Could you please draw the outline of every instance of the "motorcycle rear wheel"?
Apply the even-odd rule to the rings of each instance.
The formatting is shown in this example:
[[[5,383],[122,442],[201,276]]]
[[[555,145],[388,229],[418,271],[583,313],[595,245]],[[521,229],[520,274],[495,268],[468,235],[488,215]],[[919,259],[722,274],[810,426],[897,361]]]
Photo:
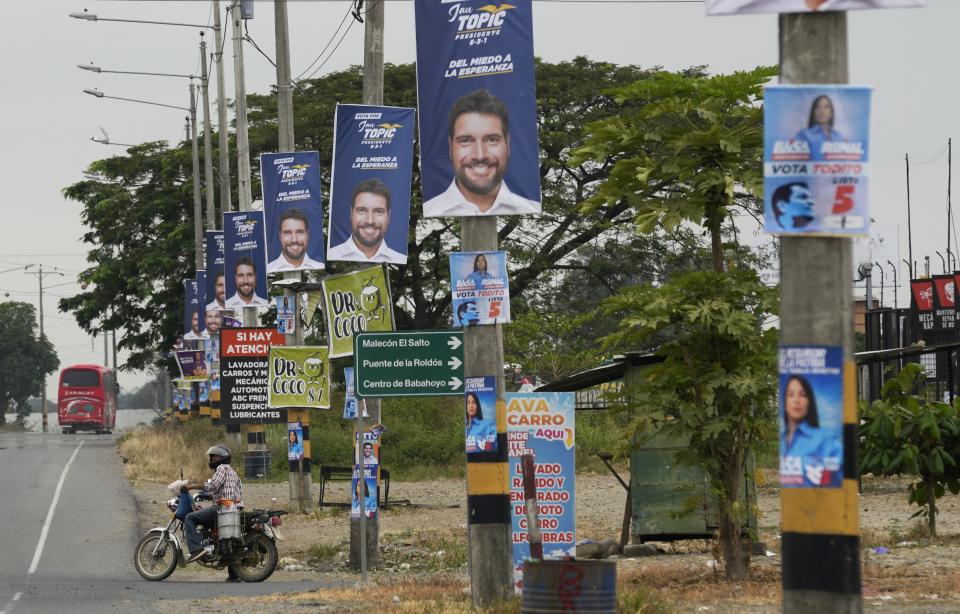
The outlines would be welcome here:
[[[275,543],[265,535],[261,533],[255,535],[247,541],[237,563],[229,567],[244,582],[260,582],[265,580],[274,572],[278,562],[278,553]]]
[[[149,581],[161,581],[168,577],[174,570],[177,564],[177,550],[172,541],[164,539],[162,535],[157,533],[149,533],[142,538],[135,549],[134,564],[139,575]],[[159,554],[154,557],[154,551],[159,546]]]

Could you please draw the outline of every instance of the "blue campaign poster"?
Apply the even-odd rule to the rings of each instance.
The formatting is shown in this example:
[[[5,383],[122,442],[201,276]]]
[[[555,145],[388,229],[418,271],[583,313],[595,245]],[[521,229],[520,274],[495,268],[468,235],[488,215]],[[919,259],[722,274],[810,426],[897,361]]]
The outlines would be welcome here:
[[[315,151],[305,152],[267,153],[260,155],[264,210],[268,273],[324,269],[323,220],[319,153]]]
[[[192,278],[184,280],[184,293],[185,297],[184,320],[183,324],[184,330],[183,339],[189,341],[194,341],[208,338],[205,329],[205,314],[202,301],[202,296],[197,278]],[[197,276],[204,272],[200,271]]]
[[[222,230],[207,231],[206,232],[205,256],[207,276],[206,275],[205,298],[207,311],[221,311],[226,309],[225,302],[224,249],[224,234]]]
[[[250,306],[268,308],[266,269],[263,223],[264,216],[262,211],[224,213],[225,286],[226,306],[228,310],[238,311]]]
[[[493,376],[465,377],[465,434],[466,446],[465,450],[467,454],[482,452],[494,452],[498,451],[496,415],[496,378]]]
[[[355,388],[354,367],[344,367],[345,388],[343,419],[356,419],[358,415],[358,407],[361,403],[357,399],[355,395]],[[369,417],[364,403],[364,418]]]
[[[521,457],[527,454],[534,455],[536,492],[539,525],[545,559],[559,559],[575,556],[576,541],[575,491],[575,395],[571,392],[523,393],[505,393],[508,438],[514,579],[516,590],[522,588],[523,561],[530,556],[521,464]]]
[[[843,352],[841,346],[783,346],[780,350],[779,363],[780,385],[780,485],[785,488],[840,487],[843,479]]]
[[[302,424],[299,422],[288,422],[288,461],[298,461],[304,459],[303,433]]]
[[[866,235],[870,226],[869,203],[869,128],[871,88],[835,85],[792,86],[783,85],[766,87],[764,106],[764,162],[765,230],[773,234],[790,235]]]
[[[406,264],[412,175],[415,109],[410,108],[337,104],[335,119],[334,158],[331,179],[329,233],[327,247],[327,261],[381,262]]]
[[[453,318],[453,326],[464,327],[481,324],[507,323],[511,321],[510,312],[509,284],[507,274],[505,252],[458,252],[450,253],[450,258]]]
[[[487,0],[415,0],[418,104],[424,217],[490,215],[534,214],[541,212],[541,201],[531,0],[498,3]]]

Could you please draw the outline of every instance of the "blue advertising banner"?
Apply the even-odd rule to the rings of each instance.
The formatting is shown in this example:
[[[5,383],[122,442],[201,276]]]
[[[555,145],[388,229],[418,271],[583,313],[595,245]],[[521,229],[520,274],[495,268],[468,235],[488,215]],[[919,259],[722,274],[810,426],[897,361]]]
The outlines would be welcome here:
[[[238,311],[247,306],[268,307],[266,270],[263,223],[264,216],[262,211],[224,212],[225,287],[226,309]]]
[[[302,424],[299,422],[288,422],[287,426],[288,432],[288,461],[298,461],[304,459],[303,436]]]
[[[786,488],[841,487],[843,475],[843,351],[841,346],[783,346],[780,350],[779,361],[781,410],[780,415],[780,486]]]
[[[205,289],[206,311],[221,311],[226,309],[225,300],[224,251],[224,234],[222,230],[208,231],[206,233],[205,256],[207,277]]]
[[[319,153],[315,151],[260,154],[263,206],[266,218],[267,273],[272,273],[285,271],[324,270],[323,221]]]
[[[185,298],[184,305],[184,332],[183,339],[187,341],[194,341],[208,338],[205,328],[205,322],[203,304],[198,282],[197,278],[193,278],[184,280],[184,294]]]
[[[498,451],[496,415],[496,378],[493,376],[465,377],[465,425],[466,453]]]
[[[783,86],[765,87],[764,116],[764,163],[765,231],[785,235],[866,235],[869,230],[869,126],[871,89],[866,87],[831,85]]]
[[[507,435],[509,452],[514,582],[516,590],[522,588],[522,572],[524,560],[530,557],[525,508],[521,457],[527,454],[534,454],[538,515],[545,559],[558,559],[575,556],[576,541],[575,493],[575,394],[571,392],[509,393],[505,397],[508,430]]]
[[[358,416],[358,401],[355,395],[355,385],[354,368],[352,367],[344,367],[345,388],[343,418],[346,419],[356,419]],[[363,404],[364,410],[364,418],[369,417],[365,404]]]
[[[510,315],[509,285],[507,276],[505,252],[459,252],[450,253],[450,258],[453,317],[453,326],[464,327],[480,324],[506,323],[511,321]]]
[[[415,110],[410,108],[337,104],[335,119],[334,158],[331,180],[330,213],[327,259],[332,261],[383,262],[398,264],[406,264],[412,173]]]
[[[487,0],[415,0],[418,102],[424,217],[490,215],[535,214],[541,212],[541,202],[531,0],[498,3]]]

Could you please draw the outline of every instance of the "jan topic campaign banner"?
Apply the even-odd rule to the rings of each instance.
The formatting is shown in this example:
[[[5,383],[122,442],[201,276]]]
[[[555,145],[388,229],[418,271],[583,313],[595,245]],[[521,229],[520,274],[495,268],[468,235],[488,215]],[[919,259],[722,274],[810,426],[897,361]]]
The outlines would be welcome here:
[[[322,281],[325,303],[324,310],[329,340],[330,358],[353,355],[353,338],[355,333],[367,331],[377,332],[394,330],[393,304],[391,298],[389,282],[382,265],[376,265],[357,271],[328,277]]]
[[[927,0],[705,0],[707,15],[720,15],[758,13],[785,13],[839,11],[880,8],[902,8],[923,7],[927,5]]]
[[[319,153],[314,151],[260,154],[263,204],[266,220],[267,272],[272,273],[285,271],[324,270],[323,221]]]
[[[263,211],[250,211],[246,212],[224,212],[225,287],[226,309],[240,311],[245,307],[252,306],[268,308],[268,291],[266,273],[264,222]]]
[[[206,264],[206,278],[205,291],[206,311],[220,311],[226,309],[225,302],[224,247],[224,234],[222,230],[207,231],[206,232],[205,258]]]
[[[533,214],[541,212],[541,202],[531,0],[492,3],[488,0],[415,0],[418,101],[424,217]]]
[[[406,264],[412,174],[415,109],[410,108],[337,104],[335,118],[334,158],[331,181],[329,233],[327,247],[327,259],[332,261],[384,262],[398,264]]]
[[[785,85],[765,87],[764,116],[764,150],[765,228],[770,233],[785,235],[865,235],[869,230],[869,125],[871,88],[834,85]]]
[[[269,381],[268,408],[330,408],[330,381],[328,347],[278,347],[270,347],[269,358]]]
[[[194,341],[208,338],[205,328],[205,312],[203,304],[203,295],[197,278],[184,279],[184,334],[183,338],[187,341]],[[203,272],[199,271],[198,276]]]
[[[781,346],[779,358],[780,390],[781,407],[780,416],[780,486],[786,488],[840,488],[843,477],[843,349],[839,346]]]
[[[510,323],[510,309],[509,286],[506,267],[506,253],[501,251],[491,252],[458,252],[450,253],[450,258],[453,318],[453,326],[464,327],[480,324]]]
[[[521,457],[526,454],[534,454],[535,480],[540,529],[545,559],[557,559],[575,556],[576,540],[575,496],[575,394],[571,392],[527,393],[509,393],[505,395],[510,473],[510,504],[511,508],[514,580],[516,590],[522,588],[522,572],[524,560],[530,557],[525,509]]]

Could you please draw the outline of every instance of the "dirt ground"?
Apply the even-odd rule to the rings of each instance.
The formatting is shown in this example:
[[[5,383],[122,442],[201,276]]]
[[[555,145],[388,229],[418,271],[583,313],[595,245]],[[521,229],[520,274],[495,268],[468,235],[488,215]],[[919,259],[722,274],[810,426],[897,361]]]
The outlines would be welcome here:
[[[960,497],[947,496],[941,500],[937,540],[926,539],[911,516],[916,509],[906,505],[907,480],[865,479],[861,504],[863,591],[866,607],[880,611],[937,612],[960,611]],[[621,587],[650,586],[669,612],[778,612],[780,596],[779,499],[775,486],[761,486],[758,492],[759,524],[768,555],[752,557],[750,581],[733,584],[722,581],[722,571],[717,569],[710,541],[698,540],[654,544],[663,551],[660,555],[640,558],[618,558],[618,579]],[[387,586],[413,577],[439,577],[458,586],[467,587],[465,536],[465,484],[462,479],[391,483],[390,500],[397,503],[380,512],[381,564],[370,574],[374,583]],[[354,587],[359,575],[347,569],[349,519],[346,507],[330,507],[308,513],[285,516],[278,545],[282,561],[277,577],[310,579],[320,572],[327,580],[339,580],[344,587]],[[578,540],[619,539],[626,492],[611,475],[577,475],[576,492]],[[165,524],[169,516],[163,503],[170,495],[163,484],[145,482],[134,485],[145,527]],[[244,497],[248,507],[286,508],[289,496],[287,483],[260,483],[250,480],[244,482]],[[325,499],[332,502],[348,502],[349,482],[328,483]],[[272,604],[256,603],[259,611],[289,611],[280,602]],[[214,573],[192,567],[174,573],[202,576]],[[320,611],[342,611],[332,602],[326,602]],[[312,490],[315,504],[320,490],[315,483]],[[312,596],[310,604],[322,603]]]

